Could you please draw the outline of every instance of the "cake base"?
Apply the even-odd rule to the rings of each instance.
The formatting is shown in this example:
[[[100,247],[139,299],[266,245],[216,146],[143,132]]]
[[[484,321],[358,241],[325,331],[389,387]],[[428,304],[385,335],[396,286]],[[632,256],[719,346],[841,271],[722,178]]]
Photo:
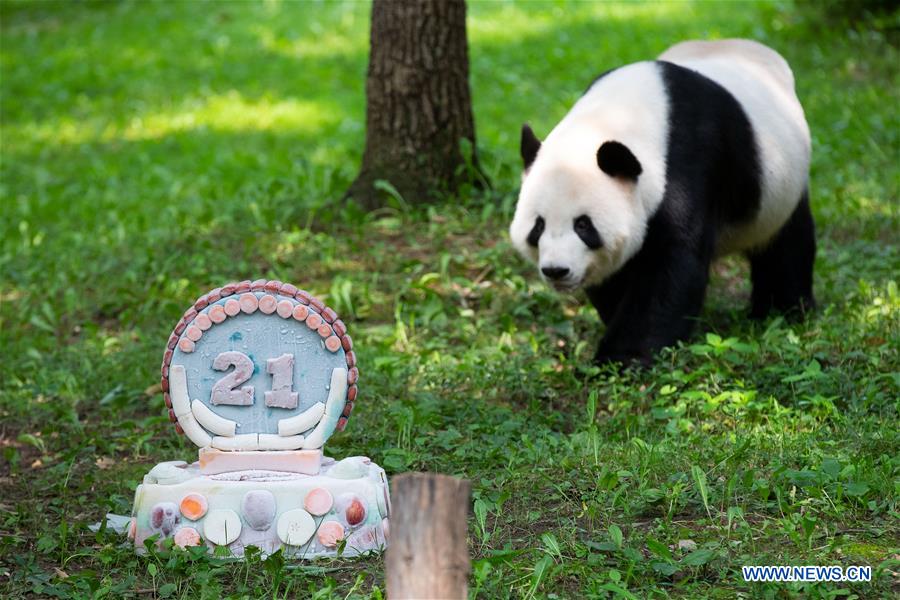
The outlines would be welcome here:
[[[321,469],[314,475],[283,470],[247,469],[216,473],[204,473],[202,453],[201,461],[189,465],[182,461],[162,463],[152,469],[137,488],[129,533],[139,553],[146,551],[145,542],[152,537],[158,544],[170,536],[178,546],[206,544],[210,549],[225,545],[234,556],[243,556],[246,546],[257,546],[265,556],[281,549],[286,556],[298,559],[340,555],[349,556],[383,549],[386,545],[390,507],[388,484],[384,470],[365,457],[350,457],[337,462],[327,457],[321,458]],[[274,464],[264,452],[256,452],[260,464]]]

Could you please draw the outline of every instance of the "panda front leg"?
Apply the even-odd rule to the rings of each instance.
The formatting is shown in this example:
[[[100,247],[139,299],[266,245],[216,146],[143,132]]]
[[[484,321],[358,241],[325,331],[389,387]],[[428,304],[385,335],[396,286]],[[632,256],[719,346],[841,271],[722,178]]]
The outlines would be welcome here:
[[[627,282],[616,312],[608,322],[608,328],[598,347],[594,362],[600,364],[619,362],[627,365],[635,362],[649,367],[656,352],[688,337],[701,310],[709,275],[710,253],[698,251],[685,245],[675,243],[655,251],[642,251],[633,264],[628,265]]]
[[[617,313],[628,287],[628,269],[618,272],[600,285],[585,288],[586,294],[602,320],[607,327],[611,325],[612,321]]]

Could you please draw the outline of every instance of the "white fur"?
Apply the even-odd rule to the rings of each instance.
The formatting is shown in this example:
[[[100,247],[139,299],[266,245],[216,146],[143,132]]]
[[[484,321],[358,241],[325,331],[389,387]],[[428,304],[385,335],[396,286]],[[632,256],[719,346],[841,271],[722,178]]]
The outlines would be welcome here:
[[[721,255],[764,246],[788,219],[796,207],[807,183],[811,149],[810,133],[802,107],[795,93],[793,73],[787,63],[777,52],[757,42],[736,39],[732,40],[682,42],[661,54],[660,59],[692,69],[719,83],[738,100],[753,126],[762,169],[760,210],[753,222],[725,230],[720,234],[717,251]]]
[[[600,283],[624,265],[643,245],[647,223],[659,206],[664,195],[668,123],[668,99],[658,66],[649,61],[619,68],[595,83],[545,139],[533,164],[524,175],[510,234],[515,247],[526,257],[537,262],[539,267],[567,267],[571,274],[553,285],[562,290]],[[683,42],[667,51],[659,58],[693,69],[716,81],[738,98],[755,131],[762,170],[760,212],[752,222],[721,232],[718,252],[722,254],[764,245],[790,217],[806,185],[811,143],[803,112],[793,89],[793,76],[786,62],[775,52],[759,44],[744,40],[726,40],[718,42]],[[644,168],[635,185],[608,176],[597,167],[596,151],[604,141],[618,141],[629,148]],[[603,247],[592,252],[573,231],[573,219],[588,214],[603,240]],[[525,241],[538,215],[546,222],[537,250]]]
[[[616,70],[594,84],[543,142],[535,161],[524,177],[516,211],[510,230],[513,243],[523,255],[539,262],[539,267],[563,266],[570,268],[570,275],[556,286],[565,289],[600,282],[623,266],[642,246],[647,222],[661,202],[665,186],[665,151],[667,135],[667,98],[656,65],[646,61]],[[599,170],[596,157],[598,148],[604,141],[617,141],[627,146],[641,161],[644,171],[635,184],[615,180]],[[605,246],[597,251],[590,251],[573,231],[573,220],[583,214],[589,215]],[[524,241],[539,215],[545,219],[545,230],[539,241],[538,252]]]

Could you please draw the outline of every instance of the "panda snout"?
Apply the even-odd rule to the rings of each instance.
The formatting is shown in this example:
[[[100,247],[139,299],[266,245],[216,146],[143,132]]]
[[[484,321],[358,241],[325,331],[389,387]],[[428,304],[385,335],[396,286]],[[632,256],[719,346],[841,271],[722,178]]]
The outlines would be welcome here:
[[[542,267],[541,270],[542,274],[549,280],[557,281],[563,279],[570,273],[570,269],[565,267],[557,267],[553,266],[551,267]]]

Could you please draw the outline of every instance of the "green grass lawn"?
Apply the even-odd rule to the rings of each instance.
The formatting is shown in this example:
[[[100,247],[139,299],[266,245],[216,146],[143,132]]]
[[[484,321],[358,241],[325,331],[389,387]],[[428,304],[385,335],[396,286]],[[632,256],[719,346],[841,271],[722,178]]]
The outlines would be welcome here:
[[[157,372],[168,332],[196,296],[227,281],[268,277],[299,284],[328,302],[348,320],[363,369],[361,398],[347,431],[331,440],[329,455],[369,455],[392,474],[418,469],[470,478],[475,506],[469,523],[473,593],[483,598],[690,597],[887,597],[900,591],[900,435],[897,428],[900,391],[900,167],[900,58],[897,17],[847,26],[785,3],[470,3],[471,80],[482,162],[494,185],[493,192],[466,191],[440,207],[412,210],[399,201],[369,215],[339,201],[359,165],[364,137],[364,85],[368,38],[368,5],[301,2],[2,3],[0,235],[0,597],[383,597],[383,560],[379,557],[284,565],[279,556],[240,563],[168,549],[140,559],[113,532],[86,529],[108,512],[127,514],[140,477],[157,461],[196,457],[196,449],[167,423]],[[820,238],[815,283],[820,310],[805,323],[747,321],[747,265],[738,258],[717,264],[701,322],[691,342],[665,352],[653,370],[620,374],[594,369],[589,362],[603,326],[582,298],[559,298],[512,251],[506,232],[518,188],[518,127],[527,119],[543,137],[596,74],[612,66],[650,57],[685,38],[749,36],[777,48],[792,64],[813,134],[812,201]],[[865,584],[746,584],[741,564],[872,565],[875,581]]]

